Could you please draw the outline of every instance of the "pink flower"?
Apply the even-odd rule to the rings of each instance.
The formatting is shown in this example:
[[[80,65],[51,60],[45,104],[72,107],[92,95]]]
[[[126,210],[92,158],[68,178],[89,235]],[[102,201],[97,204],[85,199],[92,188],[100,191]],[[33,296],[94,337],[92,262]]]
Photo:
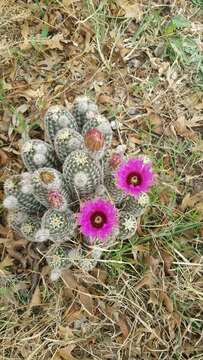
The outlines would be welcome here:
[[[151,163],[145,163],[143,159],[139,158],[132,158],[127,161],[123,162],[115,174],[116,180],[116,186],[126,192],[128,194],[137,197],[143,192],[147,192],[153,183],[155,175],[152,170]]]
[[[62,195],[57,191],[50,191],[48,194],[48,201],[50,205],[51,206],[55,208],[60,208],[61,204],[62,206],[63,199]]]
[[[85,202],[82,206],[80,212],[78,216],[78,222],[80,226],[81,233],[85,236],[89,237],[94,240],[98,239],[104,241],[113,234],[117,226],[118,221],[117,218],[117,211],[115,207],[108,201],[101,199],[97,199],[91,200]]]

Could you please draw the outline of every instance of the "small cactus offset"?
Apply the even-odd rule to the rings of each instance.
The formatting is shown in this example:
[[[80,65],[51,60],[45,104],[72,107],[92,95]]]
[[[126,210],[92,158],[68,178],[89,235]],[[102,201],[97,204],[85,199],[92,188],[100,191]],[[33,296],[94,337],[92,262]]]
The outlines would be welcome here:
[[[37,200],[34,196],[32,192],[32,188],[30,186],[30,180],[31,174],[25,173],[20,174],[22,175],[15,175],[11,177],[5,182],[4,187],[4,191],[6,196],[4,200],[4,204],[5,208],[13,210],[17,210],[31,214],[32,213],[38,213],[44,209],[44,208]]]
[[[41,220],[39,217],[33,216],[29,216],[20,224],[19,229],[20,232],[23,237],[30,241],[36,241],[36,234],[39,229],[40,229],[41,225]]]
[[[54,143],[55,150],[57,155],[59,159],[62,163],[64,162],[66,158],[72,151],[77,150],[84,148],[84,140],[81,134],[77,132],[77,131],[73,129],[63,128],[57,132]]]
[[[77,96],[75,100],[73,106],[73,114],[75,118],[79,128],[81,130],[86,122],[97,114],[98,114],[98,108],[96,104],[86,96]]]
[[[112,131],[109,121],[99,113],[97,105],[84,95],[75,99],[72,114],[64,107],[57,105],[51,106],[47,111],[44,119],[45,137],[50,143],[37,139],[30,139],[23,144],[21,152],[22,160],[28,172],[12,176],[5,182],[4,187],[5,196],[4,205],[8,210],[8,224],[17,234],[33,242],[45,242],[42,247],[46,249],[45,257],[51,268],[51,280],[58,280],[63,270],[73,267],[80,268],[84,273],[90,271],[97,265],[107,249],[119,241],[128,240],[135,234],[139,218],[144,212],[149,203],[148,191],[153,184],[155,176],[152,170],[152,162],[143,155],[131,158],[124,155],[126,149],[125,145],[118,145],[113,151],[111,147],[112,139]]]
[[[77,150],[69,154],[64,163],[63,167],[63,171],[64,177],[69,187],[72,191],[75,197],[75,198],[79,197],[83,198],[92,195],[95,191],[97,187],[101,182],[101,171],[98,163],[92,159],[86,151],[82,150]]]
[[[149,197],[147,193],[143,193],[136,199],[135,199],[131,197],[127,197],[126,200],[125,202],[124,200],[124,210],[125,210],[134,214],[135,217],[139,217],[144,213],[146,208],[149,206],[149,201],[150,203]]]
[[[135,233],[137,228],[137,222],[135,217],[133,213],[125,211],[120,211],[119,216],[119,238],[122,240],[130,239]]]
[[[53,281],[57,280],[60,276],[63,270],[66,269],[70,268],[72,264],[71,263],[68,255],[70,250],[66,248],[65,249],[61,246],[55,246],[51,248],[50,249],[46,255],[46,259],[48,263],[51,270],[50,278]]]
[[[53,210],[49,209],[45,213],[42,218],[41,223],[41,228],[36,234],[36,241],[45,241],[49,239],[55,242],[62,242],[67,241],[74,237],[76,232],[76,228],[73,215],[71,211],[62,212],[58,210],[54,209]]]
[[[65,107],[57,105],[55,105],[50,107],[47,111],[45,115],[44,121],[45,129],[45,133],[48,139],[53,143],[56,135],[59,130],[63,128],[68,128],[77,130],[78,129],[76,121],[74,117]]]
[[[12,229],[17,232],[19,232],[20,225],[27,219],[29,215],[27,213],[20,211],[18,210],[20,209],[13,209],[15,210],[10,210],[9,209],[7,218],[8,224],[8,226]]]
[[[55,157],[54,150],[51,145],[41,140],[33,139],[35,140],[29,140],[24,143],[21,150],[21,156],[24,164],[28,171],[34,171],[39,168],[44,166],[51,167],[55,167],[56,165],[56,161]]]
[[[67,209],[71,202],[68,189],[64,181],[62,174],[58,170],[50,168],[43,168],[36,170],[33,174],[32,179],[33,193],[36,199],[47,208],[54,208],[63,211]]]

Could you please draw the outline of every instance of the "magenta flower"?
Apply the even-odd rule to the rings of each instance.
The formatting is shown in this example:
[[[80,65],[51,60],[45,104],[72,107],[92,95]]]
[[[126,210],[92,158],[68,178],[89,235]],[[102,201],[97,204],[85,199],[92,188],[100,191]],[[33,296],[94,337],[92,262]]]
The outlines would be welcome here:
[[[80,212],[78,216],[78,222],[81,228],[80,229],[83,235],[91,238],[94,240],[98,239],[104,241],[113,234],[118,222],[117,217],[117,211],[115,207],[108,201],[101,199],[96,199],[94,200],[90,200],[85,202],[82,206]]]
[[[116,180],[116,186],[126,192],[128,194],[137,197],[143,192],[147,192],[153,183],[155,175],[152,170],[151,166],[151,162],[146,164],[143,159],[139,158],[132,158],[127,161],[123,162],[115,174]]]

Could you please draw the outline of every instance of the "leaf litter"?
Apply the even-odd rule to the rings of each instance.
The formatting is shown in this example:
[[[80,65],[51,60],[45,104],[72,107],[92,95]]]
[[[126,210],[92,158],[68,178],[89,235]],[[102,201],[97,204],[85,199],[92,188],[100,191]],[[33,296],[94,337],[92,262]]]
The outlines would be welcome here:
[[[66,271],[58,283],[51,283],[48,274],[49,270],[43,256],[46,251],[46,245],[33,245],[17,237],[8,229],[5,210],[0,206],[1,225],[0,230],[0,291],[2,333],[0,356],[4,359],[76,360],[81,359],[173,359],[190,359],[203,356],[202,337],[202,239],[203,235],[202,198],[202,137],[203,133],[202,116],[202,64],[197,48],[202,34],[196,31],[202,25],[198,2],[180,2],[142,1],[43,1],[0,1],[0,56],[2,79],[0,83],[0,127],[1,131],[0,140],[0,200],[3,200],[3,183],[9,175],[20,172],[22,168],[19,158],[19,137],[27,129],[32,136],[40,138],[42,118],[49,105],[55,103],[70,104],[78,94],[86,93],[96,99],[101,110],[112,121],[118,120],[120,126],[114,130],[114,144],[125,143],[129,154],[145,154],[154,160],[159,174],[157,187],[151,195],[151,210],[143,215],[135,238],[130,243],[120,244],[107,255],[96,269],[89,274],[73,270]],[[192,41],[185,42],[187,35]],[[177,52],[177,42],[181,52]]]

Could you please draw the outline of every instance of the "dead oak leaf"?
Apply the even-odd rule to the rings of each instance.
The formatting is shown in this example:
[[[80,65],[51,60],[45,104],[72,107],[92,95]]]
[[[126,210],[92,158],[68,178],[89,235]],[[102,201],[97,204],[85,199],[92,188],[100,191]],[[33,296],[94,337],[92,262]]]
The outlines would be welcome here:
[[[40,306],[41,304],[41,294],[40,290],[39,285],[37,285],[31,299],[29,307],[31,309],[36,306]]]
[[[117,4],[123,9],[125,13],[125,17],[130,18],[135,18],[138,22],[142,19],[143,15],[143,13],[141,5],[138,1],[134,1],[134,3],[132,4],[127,0],[116,0]]]
[[[8,157],[6,153],[1,149],[0,150],[0,166],[2,166],[6,165],[7,161],[8,161]]]
[[[126,317],[124,315],[120,315],[118,320],[117,323],[120,328],[121,331],[124,338],[127,338],[129,334],[129,325],[128,325]]]
[[[51,38],[44,39],[43,42],[49,49],[54,49],[63,50],[63,44],[62,46],[61,41],[64,41],[64,38],[62,33],[58,33],[56,34]]]
[[[161,252],[161,256],[163,260],[164,270],[165,274],[169,276],[172,276],[173,274],[172,269],[171,271],[171,267],[173,262],[173,256],[169,253],[166,251],[162,250]]]
[[[7,255],[0,263],[0,271],[4,270],[6,267],[9,267],[13,265],[13,263],[14,259],[13,259],[9,256]]]
[[[75,344],[70,344],[62,348],[57,351],[57,355],[58,355],[64,360],[77,360],[76,358],[71,355],[71,353],[74,349],[75,348]]]
[[[152,286],[154,282],[153,275],[151,271],[148,271],[143,277],[140,281],[139,280],[135,286],[135,290],[137,290],[145,286],[150,287],[148,288],[152,288]]]
[[[173,311],[173,302],[167,294],[166,292],[162,291],[160,291],[160,298],[164,305],[166,309],[169,313],[172,313]]]
[[[192,152],[203,152],[203,141],[200,142],[200,143],[192,148]]]
[[[203,191],[200,192],[196,194],[192,195],[189,193],[186,194],[183,199],[180,208],[183,212],[184,211],[188,208],[193,208],[197,209],[197,205],[202,203],[203,199]]]

